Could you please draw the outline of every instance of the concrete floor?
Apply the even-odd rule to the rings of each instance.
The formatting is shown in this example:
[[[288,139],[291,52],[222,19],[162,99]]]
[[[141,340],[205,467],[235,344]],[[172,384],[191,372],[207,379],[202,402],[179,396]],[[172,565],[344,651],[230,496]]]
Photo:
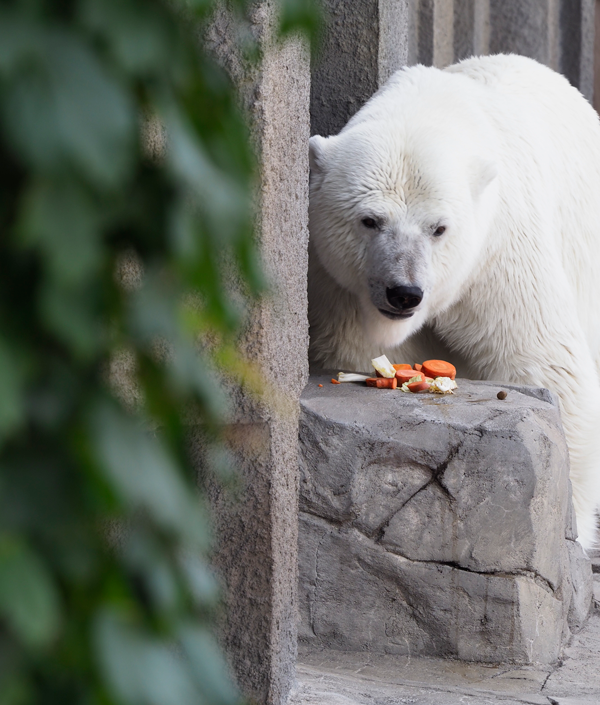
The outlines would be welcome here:
[[[600,705],[600,552],[592,558],[594,573],[594,609],[584,629],[576,635],[565,651],[563,661],[553,668],[486,665],[446,660],[388,656],[360,653],[300,651],[297,672],[297,686],[289,701],[289,705],[522,705]]]

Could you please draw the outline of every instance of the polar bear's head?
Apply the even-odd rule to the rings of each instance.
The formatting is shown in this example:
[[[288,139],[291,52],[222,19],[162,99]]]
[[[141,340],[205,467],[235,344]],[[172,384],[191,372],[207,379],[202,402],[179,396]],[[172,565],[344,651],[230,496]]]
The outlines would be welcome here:
[[[315,136],[310,139],[311,182],[310,219],[311,241],[322,265],[339,286],[356,295],[359,301],[365,333],[373,343],[389,346],[397,345],[429,319],[457,300],[469,279],[479,267],[497,198],[497,167],[475,136],[458,139],[449,134],[443,127],[417,121],[412,127],[385,119],[360,121],[350,125],[337,136],[326,138]]]

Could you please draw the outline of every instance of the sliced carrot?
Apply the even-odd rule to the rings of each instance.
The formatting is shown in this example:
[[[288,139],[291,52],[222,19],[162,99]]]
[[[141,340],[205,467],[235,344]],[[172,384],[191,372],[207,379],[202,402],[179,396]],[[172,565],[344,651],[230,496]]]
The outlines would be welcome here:
[[[396,371],[401,370],[409,370],[413,369],[410,364],[406,364],[402,363],[403,364],[392,364],[392,366]],[[382,376],[377,370],[376,375],[378,377],[382,377]]]
[[[414,377],[422,375],[423,374],[413,369],[408,370],[396,370],[396,377],[401,384],[408,381]]]
[[[323,386],[323,384],[318,384],[318,387],[322,388]]]
[[[414,363],[416,364],[412,367],[416,370],[420,372],[422,368],[422,365],[418,363]]]
[[[365,382],[367,386],[380,388],[397,389],[397,382],[396,378],[367,378]]]
[[[341,383],[337,380],[333,378],[331,380],[332,385],[333,384],[339,384]]]
[[[422,363],[422,370],[426,375],[434,378],[437,377],[448,377],[453,380],[456,378],[456,369],[452,364],[442,360],[429,360]]]
[[[415,393],[429,388],[430,384],[422,378],[421,381],[408,384],[408,388],[411,392]]]

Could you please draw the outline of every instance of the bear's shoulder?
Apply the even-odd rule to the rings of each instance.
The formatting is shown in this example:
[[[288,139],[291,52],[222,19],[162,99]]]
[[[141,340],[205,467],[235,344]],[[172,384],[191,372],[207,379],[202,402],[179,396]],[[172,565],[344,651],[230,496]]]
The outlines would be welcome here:
[[[493,55],[472,57],[447,67],[442,72],[446,74],[458,74],[463,75],[475,81],[500,90],[517,90],[521,87],[527,90],[534,86],[542,90],[571,87],[567,79],[555,71],[531,58],[514,54],[497,54]]]

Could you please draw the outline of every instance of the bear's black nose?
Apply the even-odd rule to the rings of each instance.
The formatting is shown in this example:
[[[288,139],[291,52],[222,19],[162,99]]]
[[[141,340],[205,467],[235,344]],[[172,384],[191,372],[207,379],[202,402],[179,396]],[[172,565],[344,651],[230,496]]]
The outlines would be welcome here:
[[[398,286],[396,287],[386,289],[386,297],[391,306],[400,311],[403,311],[417,307],[423,299],[423,291],[417,287]]]

